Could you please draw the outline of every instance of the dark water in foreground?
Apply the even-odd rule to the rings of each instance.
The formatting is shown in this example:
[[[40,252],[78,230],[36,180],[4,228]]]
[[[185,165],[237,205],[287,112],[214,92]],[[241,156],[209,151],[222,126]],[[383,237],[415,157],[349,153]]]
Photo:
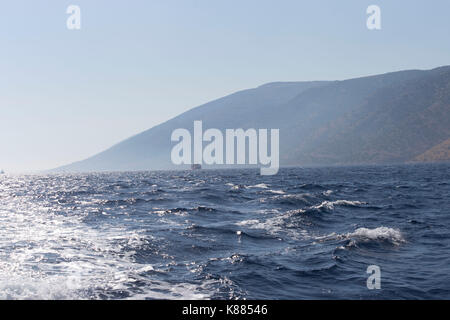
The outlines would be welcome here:
[[[185,172],[152,172],[76,175],[20,176],[0,176],[0,299],[123,299],[128,298],[201,299],[331,299],[339,298],[362,299],[450,299],[450,165],[413,165],[377,167],[303,169],[282,169],[277,176],[260,176],[258,170],[236,170]],[[381,269],[381,290],[368,290],[366,285],[368,265],[378,265]]]

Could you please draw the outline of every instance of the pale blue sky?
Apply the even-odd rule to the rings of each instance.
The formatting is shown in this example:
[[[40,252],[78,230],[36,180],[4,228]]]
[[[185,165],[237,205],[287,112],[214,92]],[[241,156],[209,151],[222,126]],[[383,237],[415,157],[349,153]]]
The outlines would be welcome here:
[[[426,69],[450,64],[450,0],[408,0],[312,0],[308,1],[296,0],[134,0],[130,1],[98,0],[15,0],[1,3],[0,12],[0,168],[10,171],[47,169],[88,157],[134,134],[138,133],[193,107],[238,90],[255,87],[268,82],[283,81],[342,79],[405,69]],[[380,5],[382,12],[382,31],[369,31],[366,27],[366,8],[371,4]],[[71,3],[81,7],[82,30],[69,32],[66,27],[66,9]]]

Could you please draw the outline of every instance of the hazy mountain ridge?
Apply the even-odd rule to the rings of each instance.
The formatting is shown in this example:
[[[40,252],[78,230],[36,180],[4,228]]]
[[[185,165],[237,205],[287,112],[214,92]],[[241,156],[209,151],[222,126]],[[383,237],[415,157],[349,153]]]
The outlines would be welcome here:
[[[368,97],[366,101],[349,112],[327,124],[326,128],[321,128],[325,137],[320,140],[316,139],[309,149],[302,150],[306,154],[310,155],[322,154],[331,158],[330,164],[381,163],[392,163],[409,161],[433,146],[440,143],[450,137],[450,68],[445,71],[436,70],[418,78],[379,89]],[[325,162],[317,156],[314,161]]]
[[[170,159],[170,151],[174,144],[170,140],[171,132],[178,127],[192,130],[194,120],[202,120],[205,128],[280,128],[280,155],[281,165],[325,165],[379,163],[392,163],[414,161],[450,161],[449,153],[434,150],[450,137],[450,66],[427,71],[411,70],[341,81],[271,83],[252,89],[241,91],[190,110],[166,122],[128,139],[93,157],[58,169],[58,171],[96,171],[174,169]],[[438,160],[432,160],[438,152]]]
[[[413,160],[419,162],[435,162],[448,161],[450,158],[450,139],[447,139],[447,140],[439,144],[428,150],[422,154],[414,158]]]

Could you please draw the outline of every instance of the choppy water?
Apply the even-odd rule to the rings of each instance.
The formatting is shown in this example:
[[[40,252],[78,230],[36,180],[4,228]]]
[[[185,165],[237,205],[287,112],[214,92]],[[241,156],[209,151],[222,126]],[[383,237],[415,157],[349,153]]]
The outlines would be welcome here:
[[[289,299],[320,298],[383,299],[414,298],[437,299],[450,298],[450,165],[412,165],[404,166],[304,169],[282,169],[277,176],[260,176],[257,170],[237,170],[182,172],[150,172],[72,175],[0,176],[0,299],[142,299],[147,298],[180,299]],[[368,265],[378,265],[381,269],[381,290],[368,290],[366,285]]]

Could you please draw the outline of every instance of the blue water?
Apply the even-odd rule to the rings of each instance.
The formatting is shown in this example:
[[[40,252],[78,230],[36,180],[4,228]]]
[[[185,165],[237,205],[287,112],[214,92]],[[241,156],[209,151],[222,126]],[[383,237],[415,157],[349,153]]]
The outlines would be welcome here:
[[[260,176],[258,170],[210,170],[186,172],[155,172],[55,175],[0,176],[0,299],[342,299],[450,299],[450,165],[435,165],[419,165],[306,169],[298,168],[282,169],[277,176]],[[369,290],[366,285],[367,269],[372,264],[381,268],[381,290]]]

